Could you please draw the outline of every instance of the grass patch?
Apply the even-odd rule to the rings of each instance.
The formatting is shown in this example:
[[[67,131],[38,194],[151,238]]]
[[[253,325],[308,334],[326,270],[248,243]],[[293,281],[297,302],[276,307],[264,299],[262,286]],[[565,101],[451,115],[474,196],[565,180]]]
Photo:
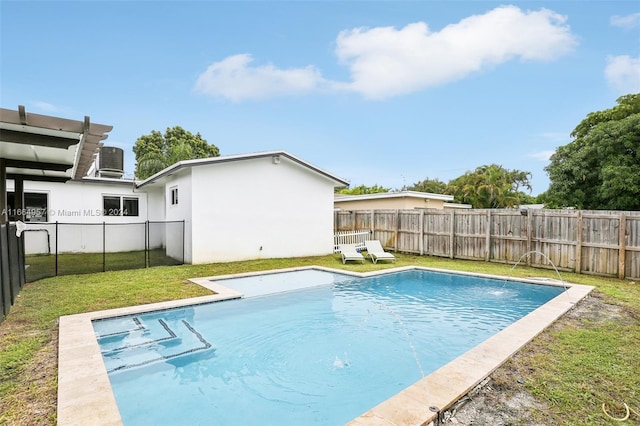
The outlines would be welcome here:
[[[603,402],[612,407],[621,406],[623,401],[638,409],[640,377],[637,373],[639,365],[637,352],[640,347],[640,335],[636,327],[608,322],[598,326],[589,326],[584,329],[562,330],[554,330],[547,340],[554,345],[553,352],[532,355],[531,361],[544,368],[538,367],[538,373],[528,383],[529,389],[536,395],[548,401],[554,410],[561,410],[563,424],[597,424],[598,420],[606,421],[600,408]],[[593,407],[584,411],[583,407]]]
[[[111,253],[88,253],[66,253],[58,254],[58,276],[66,275],[87,274],[108,271],[126,270],[144,268],[147,262],[151,267],[177,265],[183,263],[166,255],[165,250],[150,250],[147,258],[144,251],[119,252]],[[56,276],[56,257],[53,253],[48,255],[26,255],[27,275],[27,281],[35,281],[43,278]]]
[[[57,387],[57,345],[58,317],[65,315],[211,294],[207,290],[188,282],[188,278],[303,266],[317,265],[362,272],[401,266],[414,265],[453,270],[520,277],[539,277],[558,278],[554,271],[518,266],[513,272],[510,265],[397,254],[397,262],[393,264],[342,264],[337,255],[290,259],[270,259],[219,264],[169,266],[92,274],[62,276],[45,279],[25,285],[8,316],[0,326],[0,424],[15,425],[33,424],[54,425]],[[557,424],[610,424],[600,408],[603,401],[612,408],[613,415],[623,402],[640,411],[640,289],[640,285],[627,281],[566,273],[560,273],[564,281],[597,286],[592,297],[607,306],[614,307],[618,315],[606,316],[597,311],[561,319],[519,353],[511,368],[517,368],[527,388],[547,409],[533,414]]]

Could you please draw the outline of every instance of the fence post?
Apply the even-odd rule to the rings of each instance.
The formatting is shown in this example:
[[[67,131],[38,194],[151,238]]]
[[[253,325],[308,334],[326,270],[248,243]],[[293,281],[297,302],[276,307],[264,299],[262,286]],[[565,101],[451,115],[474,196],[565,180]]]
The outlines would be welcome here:
[[[103,221],[103,248],[102,252],[103,262],[103,268],[102,272],[105,272],[106,270],[106,223],[107,222]]]
[[[399,215],[399,211],[397,208],[395,211],[395,220],[394,241],[394,251],[398,251],[399,244],[398,241],[399,229],[400,225],[399,221],[400,221]]]
[[[619,220],[619,248],[618,271],[618,279],[624,279],[626,274],[625,255],[626,257],[626,215],[621,212]]]
[[[59,230],[58,221],[56,221],[55,224],[55,251],[55,276],[58,276],[58,242]]]
[[[20,279],[20,288],[22,288],[26,282],[26,274],[25,263],[26,265],[25,256],[25,243],[24,232],[18,237],[18,251]]]
[[[532,251],[532,247],[531,246],[532,242],[533,226],[533,221],[534,209],[527,209],[527,224],[526,235],[527,239],[526,244],[526,252],[528,253]],[[531,266],[531,256],[527,256],[527,266]]]
[[[149,243],[149,220],[145,220],[145,258],[144,260],[145,264],[145,268],[149,267],[150,262]]]
[[[450,236],[450,258],[453,259],[455,258],[455,247],[454,249],[455,241],[455,210],[451,210],[450,216],[451,215]]]
[[[419,229],[419,252],[422,257],[424,254],[424,221],[425,211],[421,209],[419,220],[420,220]]]
[[[10,309],[10,299],[5,296],[8,291],[9,282],[8,269],[8,241],[5,245],[5,239],[3,238],[4,232],[5,224],[0,224],[0,324]]]
[[[0,223],[0,324],[9,311],[11,304],[10,300],[9,287],[10,289],[9,262],[8,235],[5,238],[5,228],[10,225]]]
[[[489,262],[491,258],[491,223],[492,225],[491,216],[491,210],[487,208],[487,223],[486,228],[485,245],[486,243],[485,252],[485,262]]]
[[[581,273],[582,266],[581,264],[582,246],[583,224],[583,219],[582,212],[581,210],[577,212],[576,227],[576,246],[575,261],[576,263],[575,272],[579,274]]]
[[[371,209],[370,214],[370,232],[371,240],[375,240],[375,224],[374,226],[375,220],[375,210],[373,209]]]

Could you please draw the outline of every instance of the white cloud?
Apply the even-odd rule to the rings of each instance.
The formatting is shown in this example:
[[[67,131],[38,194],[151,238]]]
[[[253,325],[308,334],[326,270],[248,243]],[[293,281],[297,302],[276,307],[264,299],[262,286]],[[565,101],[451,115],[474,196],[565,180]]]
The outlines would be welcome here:
[[[552,155],[556,152],[554,151],[549,150],[545,151],[542,151],[530,154],[528,156],[537,160],[542,161],[546,161],[550,160],[551,155]]]
[[[607,65],[605,69],[605,76],[609,85],[623,94],[640,92],[640,57],[634,58],[627,55],[611,56],[607,58]]]
[[[53,104],[41,101],[34,101],[33,104],[34,107],[42,111],[50,113],[57,113],[63,111],[63,109]]]
[[[303,94],[315,90],[323,81],[320,72],[312,66],[290,69],[279,69],[270,64],[251,68],[250,64],[253,60],[250,54],[238,54],[214,63],[209,66],[206,71],[198,77],[194,89],[200,93],[227,98],[234,101],[249,99],[264,98],[281,95]]]
[[[551,60],[568,52],[578,43],[565,23],[566,18],[547,9],[525,12],[514,6],[497,7],[486,14],[472,16],[450,25],[437,32],[431,32],[424,22],[410,24],[399,30],[393,27],[381,27],[370,29],[359,28],[341,32],[337,39],[336,53],[339,59],[350,67],[352,82],[338,86],[361,93],[368,98],[383,98],[412,92],[458,80],[472,73],[493,65],[498,65],[516,57],[526,60]]]
[[[614,26],[629,30],[634,28],[640,26],[640,13],[633,13],[633,14],[622,16],[612,16],[610,19],[610,25]]]
[[[252,58],[249,54],[234,55],[212,64],[198,77],[194,90],[200,93],[227,98],[236,101],[247,99],[302,94],[325,88],[337,91],[352,91],[372,99],[381,99],[413,92],[461,79],[470,74],[515,58],[536,61],[552,60],[572,50],[577,42],[566,23],[566,17],[546,9],[524,12],[516,6],[502,6],[481,15],[475,15],[448,26],[437,32],[431,32],[425,22],[410,23],[399,30],[393,27],[359,28],[343,31],[337,36],[335,52],[339,61],[350,69],[351,82],[324,81],[319,70],[311,65],[303,68],[279,69],[273,65],[251,66]]]
[[[545,132],[540,134],[541,137],[547,141],[564,144],[569,142],[570,140],[570,132]]]

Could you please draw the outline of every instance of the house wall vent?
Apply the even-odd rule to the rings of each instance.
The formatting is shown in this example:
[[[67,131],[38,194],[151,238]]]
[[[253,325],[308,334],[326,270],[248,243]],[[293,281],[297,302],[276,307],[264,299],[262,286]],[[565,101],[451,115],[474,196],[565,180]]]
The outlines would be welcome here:
[[[121,178],[124,174],[124,152],[122,148],[102,146],[100,149],[98,157],[98,174],[100,177]]]

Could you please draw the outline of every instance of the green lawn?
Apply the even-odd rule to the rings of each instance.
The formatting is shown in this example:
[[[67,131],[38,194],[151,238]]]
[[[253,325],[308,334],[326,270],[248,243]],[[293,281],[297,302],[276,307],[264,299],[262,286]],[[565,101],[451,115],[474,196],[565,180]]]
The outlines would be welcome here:
[[[26,284],[8,316],[0,326],[0,425],[56,424],[57,366],[58,316],[210,294],[207,290],[188,282],[188,278],[299,266],[317,265],[363,272],[398,266],[415,265],[454,270],[523,277],[528,276],[558,278],[554,271],[517,266],[511,273],[511,265],[416,256],[397,254],[398,261],[394,264],[342,264],[337,255],[306,258],[248,261],[219,264],[170,266],[50,278]],[[610,424],[600,408],[604,401],[618,415],[623,402],[640,412],[640,285],[629,281],[565,273],[560,273],[565,281],[597,286],[593,296],[620,309],[621,315],[601,320],[558,321],[552,328],[537,338],[518,355],[518,366],[526,388],[550,409],[538,414],[541,419],[552,419],[555,424],[567,425],[586,424]],[[631,419],[640,422],[640,418],[632,414]]]
[[[165,266],[183,263],[166,255],[164,250],[150,250],[147,258],[144,251],[119,252],[111,253],[89,253],[63,253],[58,255],[58,275],[67,275],[84,274],[108,271],[113,271],[143,268],[148,261],[149,266]],[[48,255],[26,255],[27,275],[27,280],[31,281],[56,276],[56,258],[54,254]]]

